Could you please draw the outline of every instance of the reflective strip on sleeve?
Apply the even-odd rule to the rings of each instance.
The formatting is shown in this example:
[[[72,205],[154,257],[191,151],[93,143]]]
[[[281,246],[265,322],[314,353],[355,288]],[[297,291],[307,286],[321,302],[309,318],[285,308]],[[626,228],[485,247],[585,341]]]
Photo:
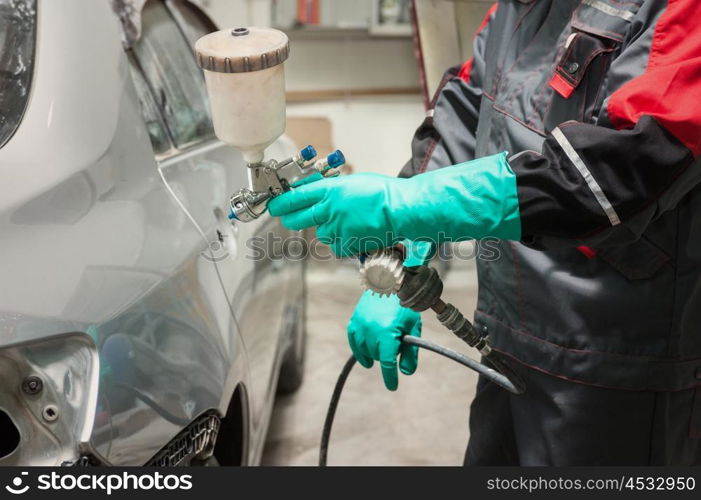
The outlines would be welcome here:
[[[634,14],[630,11],[622,9],[619,9],[599,0],[582,0],[582,4],[589,6],[611,16],[618,17],[628,21],[633,20]]]
[[[600,206],[607,216],[612,226],[620,225],[621,221],[614,208],[597,182],[593,177],[591,173],[574,149],[571,144],[559,128],[555,128],[551,133],[552,135],[562,148],[569,159],[581,174]]]

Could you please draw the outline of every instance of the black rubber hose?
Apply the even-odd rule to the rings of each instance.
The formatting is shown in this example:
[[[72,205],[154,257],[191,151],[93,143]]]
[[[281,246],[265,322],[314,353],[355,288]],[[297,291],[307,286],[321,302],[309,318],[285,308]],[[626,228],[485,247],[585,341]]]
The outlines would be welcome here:
[[[453,360],[483,375],[491,381],[510,392],[517,395],[523,392],[522,388],[518,387],[506,376],[498,371],[470,358],[466,355],[418,337],[406,336],[401,339],[405,343],[418,346],[436,353]]]
[[[523,392],[522,388],[514,385],[507,377],[493,369],[478,362],[458,352],[421,338],[406,335],[402,338],[402,342],[420,347],[431,351],[453,360],[483,375],[490,380],[513,394],[519,394]],[[334,388],[328,408],[324,423],[321,439],[319,455],[319,466],[326,466],[330,436],[338,404],[347,379],[356,362],[352,355],[346,362],[341,371]]]
[[[482,361],[488,365],[492,366],[495,370],[497,372],[504,376],[513,386],[514,390],[501,386],[515,394],[523,394],[526,390],[526,386],[525,382],[518,373],[516,373],[508,359],[504,357],[504,355],[496,351],[492,350],[489,354],[483,357]]]
[[[326,466],[327,462],[328,447],[333,424],[337,407],[346,381],[352,369],[356,363],[355,357],[351,355],[343,367],[335,385],[329,405],[324,423],[322,434],[319,457],[319,466]]]

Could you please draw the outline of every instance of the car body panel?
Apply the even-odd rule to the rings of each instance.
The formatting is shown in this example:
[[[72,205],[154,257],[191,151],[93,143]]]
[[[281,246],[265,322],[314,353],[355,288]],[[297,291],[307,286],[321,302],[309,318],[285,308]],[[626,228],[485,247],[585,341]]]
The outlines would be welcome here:
[[[301,299],[302,265],[253,261],[245,252],[247,238],[283,230],[269,218],[251,226],[232,227],[225,214],[229,194],[246,184],[246,169],[239,154],[213,139],[156,161],[130,73],[130,62],[122,46],[119,24],[107,1],[77,0],[66,2],[38,1],[38,38],[32,95],[23,121],[0,155],[0,349],[19,343],[40,344],[55,336],[79,331],[93,340],[99,355],[99,392],[88,446],[113,465],[143,465],[198,415],[213,408],[223,415],[237,386],[247,394],[250,450],[248,464],[259,461],[273,400],[281,355],[286,347],[289,328],[286,311]],[[14,453],[0,460],[0,464],[27,463],[27,454]],[[276,155],[291,152],[283,140],[272,147]],[[0,409],[4,398],[14,391],[0,382]]]

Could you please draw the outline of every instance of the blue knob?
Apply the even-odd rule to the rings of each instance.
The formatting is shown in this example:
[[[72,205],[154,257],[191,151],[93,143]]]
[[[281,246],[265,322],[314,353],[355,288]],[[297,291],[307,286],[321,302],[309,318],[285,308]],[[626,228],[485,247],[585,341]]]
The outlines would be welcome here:
[[[301,157],[304,161],[308,161],[316,157],[317,156],[317,152],[313,146],[309,145],[304,148],[299,153]]]
[[[228,219],[231,220],[238,220],[238,218],[235,213],[233,209],[234,208],[230,208],[230,212],[228,215]]]
[[[340,150],[336,150],[336,151],[332,153],[327,156],[327,161],[330,168],[336,168],[342,166],[346,162],[345,158],[343,154]]]

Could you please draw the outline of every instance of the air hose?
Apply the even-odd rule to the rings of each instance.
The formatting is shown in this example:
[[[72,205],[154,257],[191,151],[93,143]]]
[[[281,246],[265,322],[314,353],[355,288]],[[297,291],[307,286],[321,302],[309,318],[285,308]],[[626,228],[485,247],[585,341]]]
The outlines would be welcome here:
[[[525,390],[525,384],[501,354],[491,349],[488,337],[479,335],[471,324],[456,307],[441,300],[443,284],[436,270],[425,265],[410,267],[401,266],[404,259],[402,246],[382,250],[365,257],[362,262],[361,273],[363,283],[366,288],[382,295],[395,293],[399,296],[401,305],[418,312],[423,312],[430,308],[435,312],[439,321],[453,333],[471,347],[478,349],[482,356],[484,363],[480,363],[458,352],[421,338],[406,335],[401,338],[402,342],[435,352],[473,370],[513,394],[522,394]],[[328,408],[323,428],[319,456],[319,466],[326,466],[330,436],[338,404],[347,379],[356,362],[352,355],[344,365],[335,385]]]
[[[426,349],[441,355],[474,370],[508,391],[515,394],[521,394],[523,389],[514,384],[511,380],[501,373],[458,352],[421,338],[410,336],[403,336],[402,342],[408,344],[415,345],[421,348]],[[336,412],[341,395],[348,377],[356,363],[354,356],[350,356],[344,365],[340,373],[335,385],[327,411],[323,427],[319,455],[319,466],[327,466],[328,450],[332,428]]]

